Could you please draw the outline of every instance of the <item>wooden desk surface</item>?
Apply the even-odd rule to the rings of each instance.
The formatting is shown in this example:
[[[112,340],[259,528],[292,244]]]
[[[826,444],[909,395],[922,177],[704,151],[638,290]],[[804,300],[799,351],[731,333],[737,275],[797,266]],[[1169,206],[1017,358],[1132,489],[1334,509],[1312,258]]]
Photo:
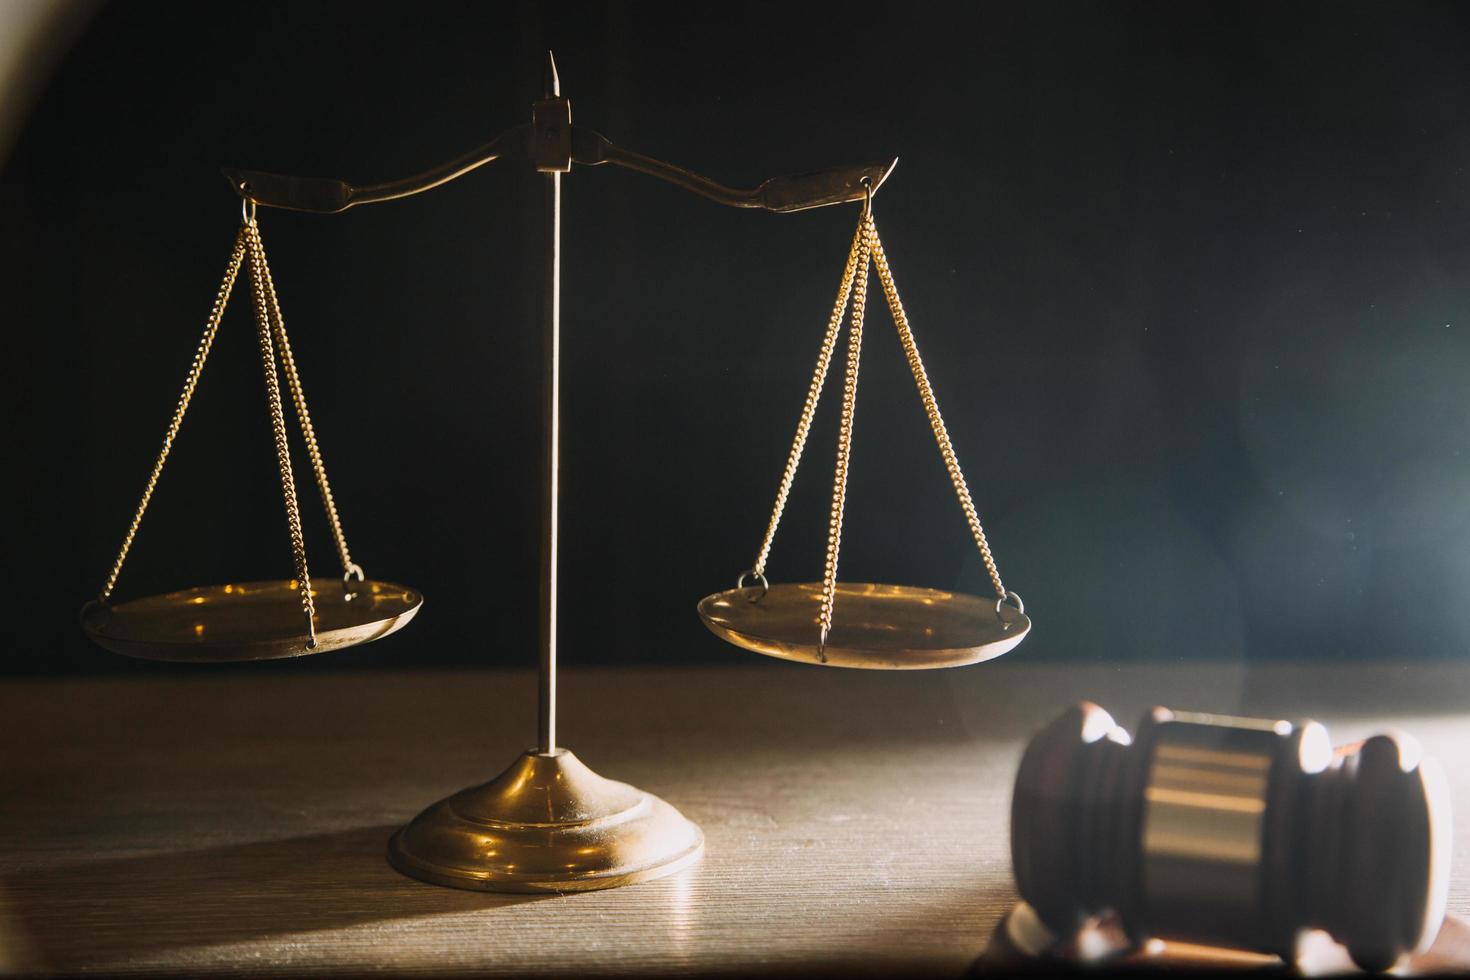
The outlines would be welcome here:
[[[0,687],[0,970],[143,972],[709,972],[794,969],[960,973],[969,965],[1014,897],[1006,848],[1010,781],[1025,738],[1068,703],[1084,696],[1105,705],[1129,728],[1148,705],[1323,720],[1342,741],[1395,725],[1418,736],[1447,767],[1460,820],[1450,910],[1470,913],[1470,667],[1397,665],[1298,667],[1032,667],[1019,657],[987,666],[907,675],[825,670],[751,659],[727,668],[564,672],[563,741],[599,772],[657,792],[703,826],[709,843],[702,863],[672,878],[605,892],[530,898],[452,891],[401,878],[383,860],[387,836],[419,809],[452,791],[493,776],[533,739],[535,680],[530,673],[363,673],[102,680],[20,681]]]

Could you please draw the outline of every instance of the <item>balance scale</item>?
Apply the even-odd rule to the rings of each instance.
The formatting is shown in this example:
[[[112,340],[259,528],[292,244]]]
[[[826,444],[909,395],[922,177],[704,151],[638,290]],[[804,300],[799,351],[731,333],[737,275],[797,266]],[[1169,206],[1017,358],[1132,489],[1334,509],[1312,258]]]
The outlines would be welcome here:
[[[730,588],[700,600],[697,613],[712,632],[738,647],[775,657],[830,666],[881,669],[920,669],[970,664],[997,657],[1019,644],[1031,627],[1020,598],[1004,586],[939,409],[874,222],[872,201],[897,161],[768,179],[753,190],[734,190],[674,165],[618,147],[596,132],[573,125],[553,59],[548,59],[546,95],[533,103],[531,122],[509,130],[482,146],[420,175],[370,186],[228,169],[224,173],[241,200],[241,220],[224,276],[153,468],[104,587],[81,611],[82,628],[97,644],[122,655],[168,661],[217,662],[293,657],[354,646],[394,633],[415,617],[423,597],[410,587],[368,578],[349,550],[276,292],[257,218],[260,205],[326,214],[426,192],[500,159],[545,174],[546,283],[541,624],[538,742],[498,777],[431,805],[392,838],[387,855],[395,869],[426,882],[468,889],[521,892],[590,890],[661,877],[695,862],[705,847],[702,832],[672,806],[647,792],[597,775],[556,742],[561,179],[574,166],[615,165],[653,176],[723,205],[783,213],[845,203],[861,203],[861,213],[767,526],[752,566]],[[203,587],[114,603],[116,584],[181,426],[242,268],[247,267],[293,558],[291,579]],[[913,586],[839,582],[837,575],[870,272],[875,269],[945,466],[994,591],[993,599]],[[766,564],[845,322],[847,345],[823,581],[770,584]],[[313,580],[308,567],[285,419],[284,386],[305,444],[342,568],[340,581]]]

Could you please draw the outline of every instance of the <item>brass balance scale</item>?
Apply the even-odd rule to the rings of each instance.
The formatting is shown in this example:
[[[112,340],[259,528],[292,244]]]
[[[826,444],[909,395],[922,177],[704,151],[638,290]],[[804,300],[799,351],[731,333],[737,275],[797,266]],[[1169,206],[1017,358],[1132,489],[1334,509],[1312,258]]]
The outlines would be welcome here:
[[[423,603],[418,591],[368,577],[351,558],[285,326],[256,216],[258,205],[327,214],[425,192],[499,159],[527,163],[546,177],[545,453],[538,743],[498,777],[431,805],[391,839],[388,856],[393,866],[411,877],[446,886],[493,891],[568,891],[604,888],[669,875],[699,858],[705,844],[700,829],[662,799],[595,774],[556,741],[561,175],[578,166],[612,164],[650,175],[727,206],[785,212],[861,201],[862,212],[764,537],[753,565],[732,588],[701,600],[698,614],[714,633],[737,646],[771,656],[832,666],[904,670],[964,665],[1000,656],[1020,642],[1031,627],[1020,599],[1001,580],[918,351],[873,219],[872,200],[896,161],[767,180],[752,191],[733,190],[674,165],[618,147],[593,131],[574,126],[551,59],[545,97],[533,103],[532,121],[424,174],[374,186],[226,169],[226,177],[242,201],[242,220],[223,280],[153,469],[105,585],[80,613],[83,630],[99,645],[123,655],[161,660],[215,662],[291,657],[350,647],[388,635],[409,622]],[[292,579],[202,587],[114,604],[113,591],[190,404],[242,265],[248,267],[294,566]],[[996,594],[994,599],[918,587],[838,582],[837,573],[870,266],[878,277],[943,460]],[[774,540],[845,320],[848,340],[824,577],[821,583],[769,584],[764,573]],[[343,566],[340,584],[318,585],[308,569],[283,407],[282,373]]]

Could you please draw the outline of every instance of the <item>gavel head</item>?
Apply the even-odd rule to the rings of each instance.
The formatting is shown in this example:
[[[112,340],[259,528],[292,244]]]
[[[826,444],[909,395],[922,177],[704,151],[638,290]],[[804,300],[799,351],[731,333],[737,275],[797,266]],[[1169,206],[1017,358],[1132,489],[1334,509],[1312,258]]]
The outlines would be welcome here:
[[[1304,930],[1324,929],[1366,970],[1385,970],[1405,954],[1424,950],[1433,941],[1445,913],[1451,837],[1448,793],[1439,767],[1406,734],[1378,735],[1334,752],[1323,726],[1155,710],[1145,715],[1132,739],[1103,708],[1084,702],[1070,709],[1031,740],[1022,759],[1012,799],[1011,854],[1019,892],[1051,930],[1067,936],[1095,917],[1115,915],[1133,942],[1159,937],[1277,954],[1292,962],[1298,938]]]

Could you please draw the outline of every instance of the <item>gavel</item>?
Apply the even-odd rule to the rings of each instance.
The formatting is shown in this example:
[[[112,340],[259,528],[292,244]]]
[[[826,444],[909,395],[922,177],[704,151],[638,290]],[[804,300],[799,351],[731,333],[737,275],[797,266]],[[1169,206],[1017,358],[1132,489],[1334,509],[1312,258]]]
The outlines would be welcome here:
[[[1049,930],[1064,937],[1101,918],[1113,918],[1134,948],[1156,938],[1274,954],[1293,963],[1299,937],[1308,930],[1325,930],[1364,970],[1381,971],[1432,944],[1445,915],[1452,834],[1448,790],[1442,771],[1411,736],[1384,733],[1334,751],[1323,725],[1177,712],[1158,707],[1146,713],[1132,738],[1103,708],[1085,701],[1068,710],[1033,738],[1025,751],[1015,783],[1011,817],[1012,860],[1018,891]]]

